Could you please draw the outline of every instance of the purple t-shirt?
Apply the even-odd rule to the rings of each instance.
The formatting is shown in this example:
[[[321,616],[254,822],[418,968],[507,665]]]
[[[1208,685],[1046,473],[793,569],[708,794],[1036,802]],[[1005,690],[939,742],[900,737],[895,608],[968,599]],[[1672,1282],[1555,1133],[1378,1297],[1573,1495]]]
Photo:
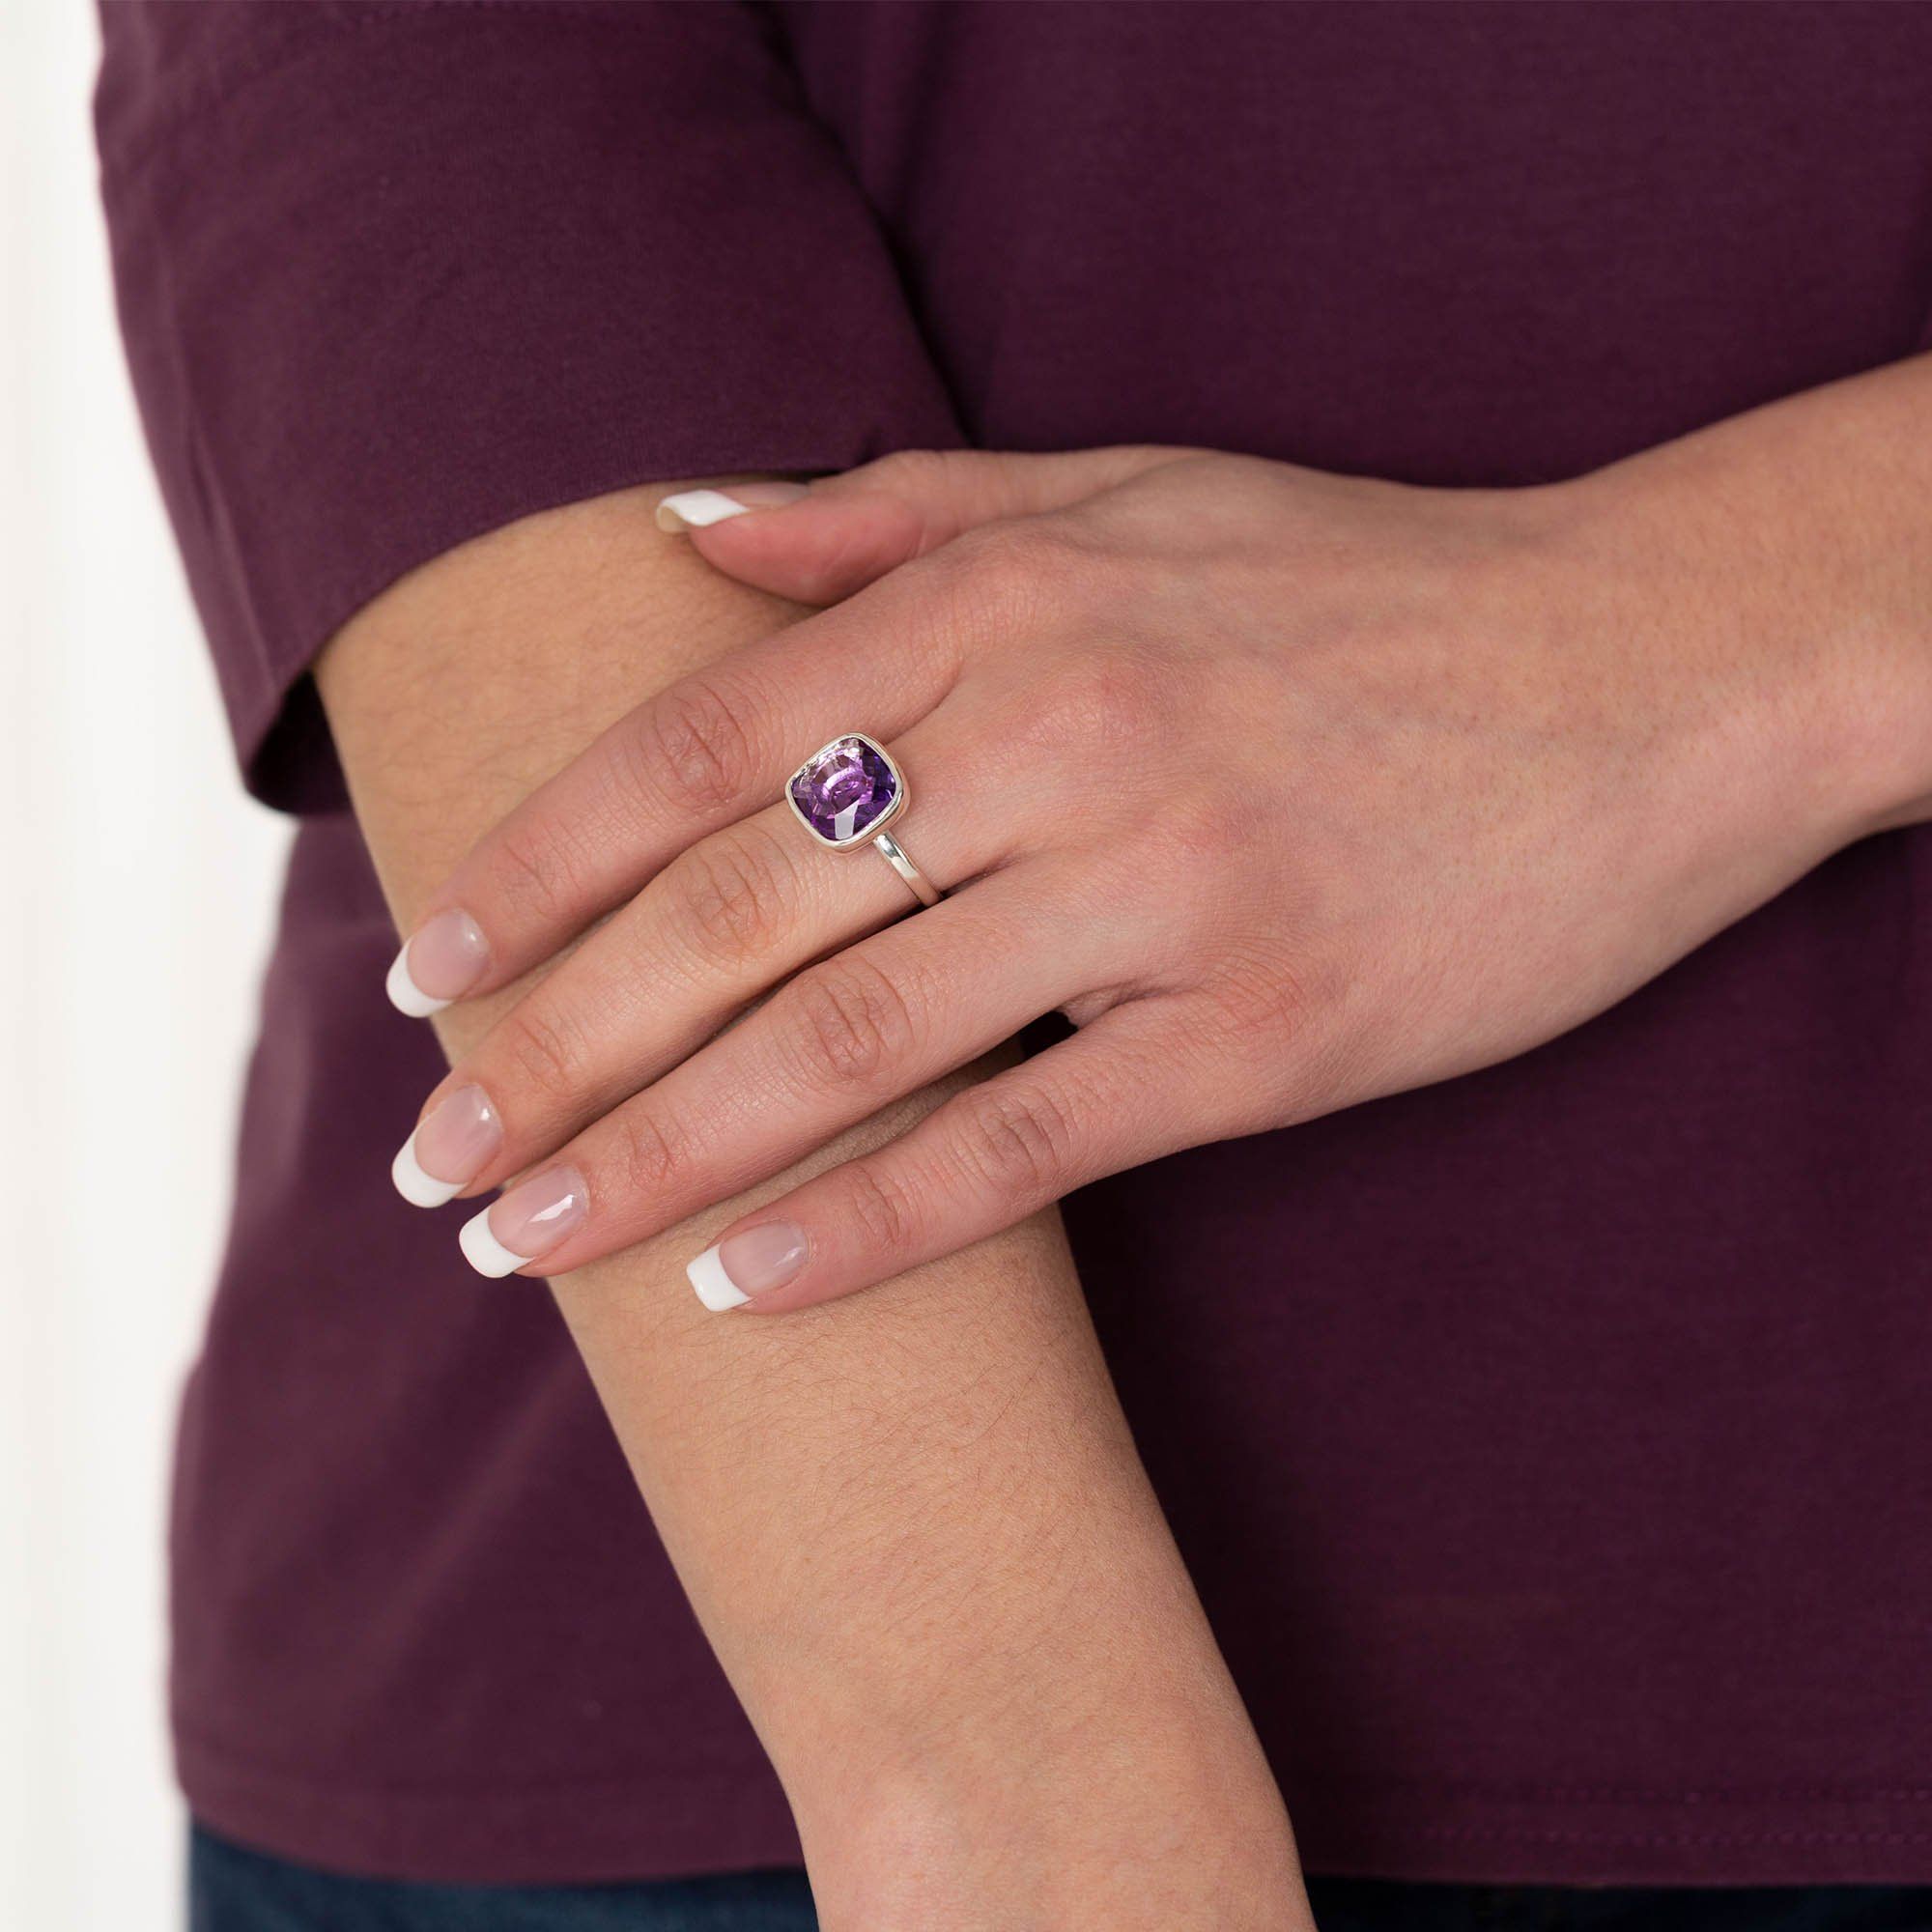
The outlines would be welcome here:
[[[304,668],[334,627],[410,566],[527,511],[665,475],[841,468],[898,445],[1189,441],[1434,485],[1557,479],[1923,345],[1932,309],[1932,9],[1901,6],[871,6],[110,7],[98,111],[122,315],[147,426],[252,787],[302,816],[247,1090],[233,1236],[184,1418],[176,1494],[173,1700],[182,1775],[198,1814],[236,1838],[353,1871],[498,1880],[589,1879],[749,1865],[797,1854],[781,1793],[697,1632],[548,1296],[478,1288],[450,1234],[390,1192],[386,1157],[440,1063],[381,993],[393,940]],[[1650,1881],[1932,1880],[1932,834],[1861,843],[1600,1020],[1511,1065],[1321,1122],[1167,1159],[1067,1204],[1083,1275],[1140,1444],[1317,1868],[1417,1877]]]

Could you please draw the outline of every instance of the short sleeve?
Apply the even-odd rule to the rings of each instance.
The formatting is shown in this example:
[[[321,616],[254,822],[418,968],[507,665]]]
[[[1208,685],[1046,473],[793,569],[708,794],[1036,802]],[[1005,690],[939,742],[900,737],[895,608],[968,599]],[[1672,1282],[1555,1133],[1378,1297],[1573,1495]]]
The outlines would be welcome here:
[[[120,317],[149,442],[211,645],[247,783],[268,802],[298,810],[338,807],[344,794],[307,667],[334,630],[395,578],[458,543],[523,515],[640,481],[694,474],[841,469],[896,446],[957,442],[953,412],[906,306],[887,247],[833,140],[810,116],[760,9],[741,4],[274,5],[107,4],[96,115]]]

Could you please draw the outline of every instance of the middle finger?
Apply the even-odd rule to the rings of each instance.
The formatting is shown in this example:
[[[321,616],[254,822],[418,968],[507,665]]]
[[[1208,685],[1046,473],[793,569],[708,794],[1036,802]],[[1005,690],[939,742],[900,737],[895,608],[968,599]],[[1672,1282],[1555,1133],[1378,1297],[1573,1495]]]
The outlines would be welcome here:
[[[400,1193],[427,1208],[503,1182],[696,1051],[744,1009],[792,973],[903,915],[914,903],[908,887],[875,850],[833,851],[819,844],[780,803],[693,844],[502,1017],[433,1093],[391,1169]],[[1013,851],[1025,815],[1005,791],[973,781],[983,733],[972,729],[972,708],[954,699],[892,747],[909,784],[908,806],[893,825],[935,882],[963,884],[1002,864]]]
[[[1086,917],[1066,861],[1025,859],[795,978],[745,1020],[592,1125],[463,1229],[463,1252],[481,1272],[497,1276],[541,1261],[544,1273],[565,1271],[632,1244],[776,1174],[893,1102],[965,1065],[1099,980],[1121,947],[1111,923]]]

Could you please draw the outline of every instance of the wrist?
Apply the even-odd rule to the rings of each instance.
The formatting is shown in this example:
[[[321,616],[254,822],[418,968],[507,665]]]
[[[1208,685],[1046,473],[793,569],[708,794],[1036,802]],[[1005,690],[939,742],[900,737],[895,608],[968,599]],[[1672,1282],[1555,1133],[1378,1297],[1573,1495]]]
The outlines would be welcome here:
[[[1233,1735],[1199,1713],[1173,1713],[1163,1725],[1122,1698],[1120,1710],[1074,1723],[1030,1721],[1038,1712],[980,1710],[922,1735],[868,1742],[804,1778],[786,1778],[826,1932],[865,1932],[915,1923],[937,1932],[1025,1931],[1165,1932],[1303,1932],[1309,1922],[1292,1833],[1270,1776],[1243,1718]]]
[[[1031,1583],[981,1578],[961,1601],[956,1589],[878,1605],[858,1602],[836,1634],[761,1646],[735,1673],[787,1791],[826,1932],[859,1932],[915,1922],[935,1932],[1107,1927],[1110,1932],[1213,1926],[1219,1932],[1295,1932],[1306,1923],[1291,1829],[1267,1764],[1183,1573],[1127,1560],[1103,1577],[1072,1548],[1026,1564]]]
[[[1663,652],[1687,652],[1736,713],[1735,742],[1775,789],[1778,811],[1826,851],[1932,813],[1932,606],[1923,544],[1898,514],[1897,501],[1918,495],[1895,448],[1903,426],[1895,400],[1856,382],[1792,398],[1535,495],[1549,500],[1550,520],[1642,592],[1645,624]]]
[[[1594,633],[1649,660],[1635,686],[1653,698],[1661,734],[1675,738],[1689,784],[1706,805],[1699,816],[1722,838],[1742,838],[1756,852],[1774,843],[1807,866],[1873,832],[1920,816],[1932,799],[1932,642],[1884,577],[1849,568],[1838,534],[1826,526],[1813,496],[1769,474],[1781,456],[1773,445],[1731,426],[1536,493],[1548,547],[1561,559],[1561,597],[1591,611]]]

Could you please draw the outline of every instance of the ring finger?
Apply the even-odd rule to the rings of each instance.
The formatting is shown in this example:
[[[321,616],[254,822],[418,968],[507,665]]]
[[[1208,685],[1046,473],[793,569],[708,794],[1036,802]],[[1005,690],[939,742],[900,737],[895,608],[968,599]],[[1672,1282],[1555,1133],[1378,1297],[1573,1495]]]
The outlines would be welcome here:
[[[399,1191],[415,1206],[434,1207],[461,1194],[502,1183],[696,1050],[735,1015],[787,976],[899,917],[915,904],[907,885],[877,851],[829,851],[800,826],[789,806],[780,803],[693,844],[508,1011],[433,1093],[391,1169]],[[972,781],[971,724],[938,713],[909,734],[897,749],[919,787],[893,830],[911,824],[906,842],[937,881],[968,882],[1007,859],[1019,833],[1019,817]]]

